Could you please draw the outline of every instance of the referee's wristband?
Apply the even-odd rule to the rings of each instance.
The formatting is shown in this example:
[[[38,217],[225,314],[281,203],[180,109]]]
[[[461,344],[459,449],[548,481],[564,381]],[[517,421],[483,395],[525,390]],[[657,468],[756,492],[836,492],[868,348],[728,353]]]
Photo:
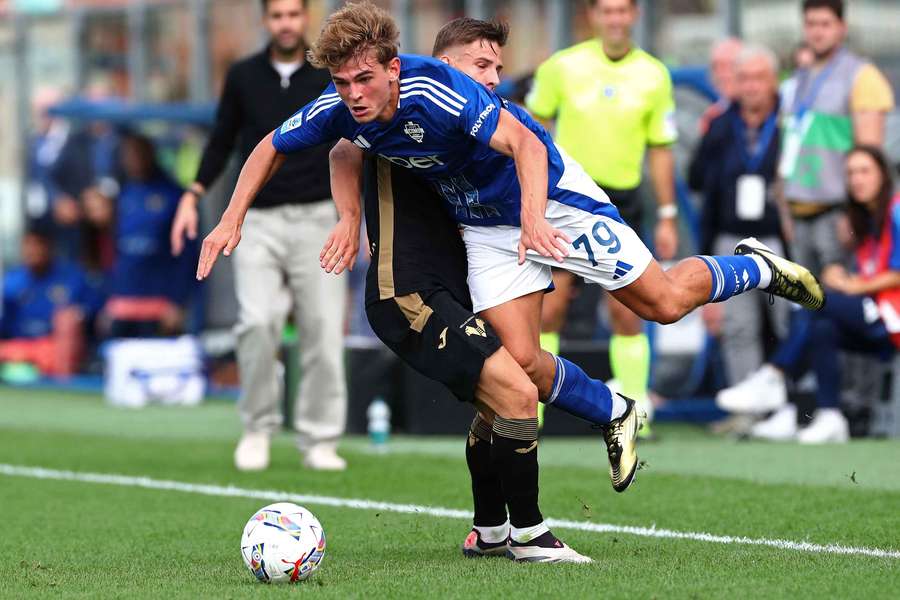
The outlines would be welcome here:
[[[678,210],[677,206],[673,203],[669,203],[657,207],[657,219],[670,219],[675,218],[678,214]]]

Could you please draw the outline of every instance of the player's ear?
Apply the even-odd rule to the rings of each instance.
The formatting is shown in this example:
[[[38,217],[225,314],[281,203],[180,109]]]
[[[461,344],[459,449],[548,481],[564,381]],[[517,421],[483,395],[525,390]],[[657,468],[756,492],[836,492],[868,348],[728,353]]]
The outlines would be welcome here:
[[[449,56],[445,54],[442,55],[437,58],[444,63],[448,65],[451,65],[451,60]]]
[[[388,75],[389,81],[395,81],[399,79],[401,62],[399,57],[394,57],[387,63],[386,68]]]

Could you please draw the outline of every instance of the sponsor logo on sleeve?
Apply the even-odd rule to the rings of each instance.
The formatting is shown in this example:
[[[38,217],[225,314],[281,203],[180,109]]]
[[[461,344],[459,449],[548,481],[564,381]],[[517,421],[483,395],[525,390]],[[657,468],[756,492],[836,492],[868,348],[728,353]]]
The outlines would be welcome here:
[[[291,117],[291,118],[284,122],[280,130],[280,134],[284,134],[298,127],[302,124],[302,113],[298,113],[298,114]]]
[[[489,104],[479,115],[477,119],[473,125],[470,131],[471,136],[475,137],[478,132],[481,128],[486,118],[495,108],[495,104]]]

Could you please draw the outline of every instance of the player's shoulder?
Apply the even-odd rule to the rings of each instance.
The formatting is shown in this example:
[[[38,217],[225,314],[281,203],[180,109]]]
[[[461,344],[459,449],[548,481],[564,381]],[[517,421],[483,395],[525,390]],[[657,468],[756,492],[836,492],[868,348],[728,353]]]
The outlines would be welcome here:
[[[474,81],[462,72],[435,58],[417,55],[400,55],[401,63],[400,83],[422,83],[431,84],[438,83],[453,88],[467,89],[474,86]]]
[[[401,55],[400,92],[400,99],[421,104],[429,109],[434,109],[458,116],[473,94],[477,94],[480,88],[470,77],[434,58],[415,55]]]
[[[559,50],[555,52],[542,64],[540,68],[545,70],[549,68],[578,68],[593,60],[596,56],[599,43],[596,39],[590,39]]]
[[[12,296],[16,295],[29,286],[33,278],[27,267],[20,265],[8,269],[3,278],[4,296]]]
[[[639,65],[646,76],[653,77],[662,82],[669,82],[671,78],[669,69],[662,61],[648,52],[640,48],[636,48],[632,51],[635,53],[634,60],[635,64]]]

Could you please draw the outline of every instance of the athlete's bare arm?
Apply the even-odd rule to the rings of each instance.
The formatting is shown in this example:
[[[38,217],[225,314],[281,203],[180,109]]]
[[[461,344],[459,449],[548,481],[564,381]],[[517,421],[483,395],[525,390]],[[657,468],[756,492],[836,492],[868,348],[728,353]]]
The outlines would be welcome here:
[[[675,206],[675,180],[674,173],[675,163],[673,149],[668,145],[663,146],[651,146],[648,150],[648,164],[656,198],[659,207],[670,206]],[[658,219],[655,235],[655,244],[657,257],[661,260],[671,260],[676,256],[678,241],[676,219],[674,215]]]
[[[202,245],[196,276],[199,281],[208,276],[220,252],[228,257],[240,241],[240,230],[247,211],[261,188],[283,164],[286,155],[278,153],[272,143],[274,131],[260,141],[254,149],[243,166],[229,204],[215,228],[206,237]]]
[[[342,139],[331,150],[329,156],[331,189],[333,198],[339,215],[339,220],[329,236],[320,255],[321,266],[326,272],[340,274],[344,269],[351,270],[355,264],[359,248],[359,234],[361,218],[360,202],[361,194],[361,178],[363,170],[363,151],[348,140]]]
[[[521,192],[521,234],[519,246],[519,265],[524,263],[526,250],[531,249],[546,257],[552,257],[561,263],[568,254],[566,244],[571,241],[564,233],[550,226],[545,217],[548,185],[548,162],[547,149],[534,133],[527,128],[505,109],[501,109],[497,127],[490,141],[491,148],[514,159]]]

